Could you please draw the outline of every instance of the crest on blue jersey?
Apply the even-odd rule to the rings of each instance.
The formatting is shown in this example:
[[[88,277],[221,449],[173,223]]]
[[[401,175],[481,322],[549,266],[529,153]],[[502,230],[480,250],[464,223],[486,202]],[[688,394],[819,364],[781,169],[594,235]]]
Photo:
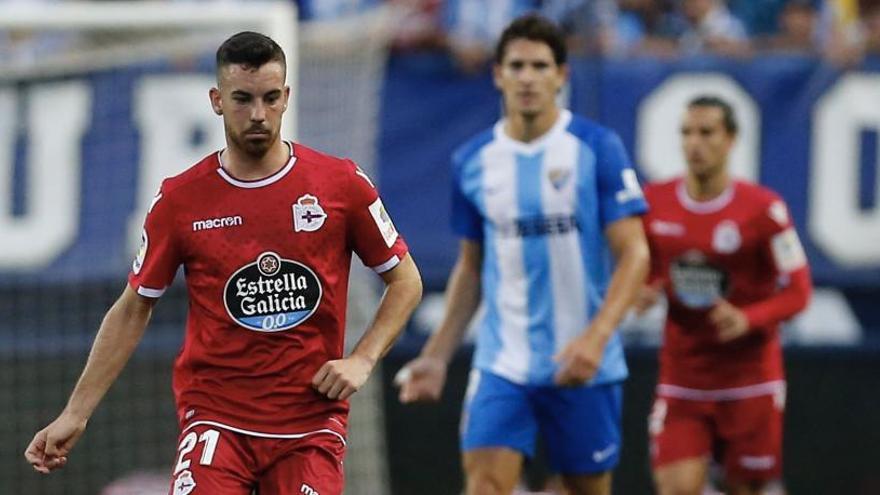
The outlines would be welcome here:
[[[572,173],[570,169],[564,168],[556,168],[550,170],[548,174],[549,180],[556,190],[560,190],[568,181]]]

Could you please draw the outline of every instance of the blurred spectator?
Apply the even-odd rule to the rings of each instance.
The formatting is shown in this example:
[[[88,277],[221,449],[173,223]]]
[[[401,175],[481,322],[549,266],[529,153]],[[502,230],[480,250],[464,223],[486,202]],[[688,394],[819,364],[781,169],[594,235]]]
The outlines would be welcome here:
[[[780,18],[785,7],[789,2],[786,0],[728,0],[727,4],[732,14],[738,18],[743,24],[750,37],[767,37],[777,33],[780,27],[779,22]],[[824,0],[814,0],[820,2]]]
[[[7,68],[15,67],[19,68],[32,66],[45,58],[67,50],[74,41],[76,37],[68,33],[53,31],[37,31],[26,29],[10,29],[8,30],[0,30],[0,65]],[[21,5],[46,3],[55,3],[60,0],[0,0],[0,7],[7,5]]]
[[[446,41],[442,18],[444,0],[387,0],[389,4],[399,8],[401,16],[396,25],[393,43],[394,48],[400,50],[410,50],[433,49],[445,47]]]
[[[750,45],[745,28],[739,19],[732,14],[721,0],[682,0],[682,13],[688,24],[688,28],[680,39],[680,48],[683,55],[692,55],[704,53],[713,53],[725,56],[745,56],[750,54]]]
[[[778,23],[779,27],[778,32],[763,39],[759,44],[762,49],[774,52],[804,54],[819,54],[821,50],[821,41],[817,30],[819,15],[814,0],[789,0],[784,6],[779,16]]]
[[[863,54],[870,57],[875,57],[880,56],[880,1],[869,3],[865,1],[860,13],[860,21],[862,30],[863,44]]]
[[[617,14],[616,0],[446,0],[449,48],[459,66],[465,71],[473,72],[483,68],[492,56],[492,47],[503,29],[511,20],[529,12],[537,12],[562,26],[570,37],[572,54],[604,53],[614,45],[614,37]]]
[[[382,2],[379,0],[295,0],[299,13],[299,18],[303,20],[325,20],[338,18],[357,14],[374,7]]]
[[[615,50],[611,53],[615,55],[647,55],[668,58],[678,54],[678,38],[686,31],[687,25],[682,16],[678,14],[671,0],[619,0],[620,10],[617,22],[617,45]]]
[[[844,66],[851,66],[857,63],[862,58],[861,47],[861,30],[859,26],[859,0],[827,0],[824,6],[820,22],[824,55],[833,64]]]

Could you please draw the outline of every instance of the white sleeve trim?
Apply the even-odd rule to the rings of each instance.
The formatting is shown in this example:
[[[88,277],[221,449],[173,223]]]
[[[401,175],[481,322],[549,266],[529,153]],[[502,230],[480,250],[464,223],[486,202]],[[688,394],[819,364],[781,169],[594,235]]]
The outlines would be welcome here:
[[[148,288],[143,286],[138,286],[137,293],[143,296],[153,298],[157,298],[161,297],[167,288],[157,289]]]
[[[371,268],[378,274],[380,274],[390,270],[399,264],[401,260],[396,254],[387,261],[379,265]]]

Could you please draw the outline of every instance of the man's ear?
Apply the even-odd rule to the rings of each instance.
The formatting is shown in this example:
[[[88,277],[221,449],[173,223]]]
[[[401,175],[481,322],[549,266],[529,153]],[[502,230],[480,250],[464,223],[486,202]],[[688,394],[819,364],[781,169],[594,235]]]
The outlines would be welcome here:
[[[221,94],[219,89],[213,86],[209,91],[209,97],[211,104],[213,110],[216,115],[221,115],[223,114]]]

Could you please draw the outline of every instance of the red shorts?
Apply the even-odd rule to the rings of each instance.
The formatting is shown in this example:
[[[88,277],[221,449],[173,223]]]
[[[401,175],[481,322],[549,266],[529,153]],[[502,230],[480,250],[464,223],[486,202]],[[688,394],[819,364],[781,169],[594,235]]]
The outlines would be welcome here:
[[[260,495],[341,495],[343,488],[343,461],[345,445],[340,435],[326,431],[309,434],[300,438],[265,438],[237,432],[207,424],[198,424],[184,430],[180,435],[169,495],[250,495],[255,491]]]
[[[784,393],[734,400],[707,401],[662,397],[656,398],[649,420],[652,465],[655,469],[677,461],[714,455],[717,460],[723,464],[726,476],[733,480],[766,482],[778,479],[782,476],[782,449],[784,402]]]

